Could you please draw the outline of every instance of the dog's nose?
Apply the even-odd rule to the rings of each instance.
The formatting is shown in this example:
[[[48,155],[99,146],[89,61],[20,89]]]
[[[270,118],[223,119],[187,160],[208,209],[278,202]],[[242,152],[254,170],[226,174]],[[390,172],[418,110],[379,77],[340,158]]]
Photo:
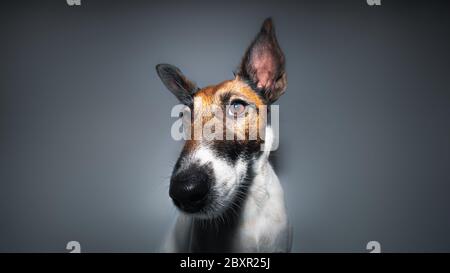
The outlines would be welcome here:
[[[181,210],[192,213],[199,211],[205,204],[207,200],[207,195],[208,195],[211,182],[211,177],[206,171],[200,170],[187,170],[181,172],[174,176],[171,180],[169,194],[176,206],[180,208]]]

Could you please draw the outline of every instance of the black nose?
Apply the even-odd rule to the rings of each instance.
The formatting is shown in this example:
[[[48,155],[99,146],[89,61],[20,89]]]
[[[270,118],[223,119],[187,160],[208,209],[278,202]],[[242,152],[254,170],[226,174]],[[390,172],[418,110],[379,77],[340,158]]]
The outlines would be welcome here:
[[[209,191],[212,177],[208,170],[200,168],[191,168],[174,175],[171,180],[169,194],[176,206],[180,208],[181,210],[192,213],[197,212],[206,204],[207,198]]]

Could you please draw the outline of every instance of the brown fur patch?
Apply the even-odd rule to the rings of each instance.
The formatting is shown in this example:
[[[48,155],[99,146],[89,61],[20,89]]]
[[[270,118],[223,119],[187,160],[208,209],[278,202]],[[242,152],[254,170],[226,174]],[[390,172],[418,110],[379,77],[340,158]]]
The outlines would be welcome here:
[[[217,140],[220,141],[234,141],[226,139],[227,126],[226,119],[228,119],[223,103],[223,96],[229,96],[230,100],[227,104],[232,100],[239,99],[244,101],[251,105],[255,106],[258,111],[253,111],[253,113],[249,113],[244,122],[233,121],[236,142],[238,137],[246,139],[239,142],[248,142],[250,137],[250,132],[257,132],[257,137],[256,142],[261,143],[260,129],[265,128],[265,118],[259,117],[260,110],[265,105],[262,99],[252,89],[252,88],[238,77],[234,79],[222,82],[216,85],[208,86],[199,90],[194,96],[194,112],[196,116],[202,118],[201,122],[197,121],[204,128],[205,123],[209,122],[213,118],[215,118],[213,114],[213,107],[219,107],[223,112],[223,140]],[[200,141],[195,138],[194,129],[195,131],[195,120],[191,125],[191,130],[194,140],[186,141],[185,150],[193,150],[199,145]],[[201,102],[201,107],[200,109],[196,103]]]

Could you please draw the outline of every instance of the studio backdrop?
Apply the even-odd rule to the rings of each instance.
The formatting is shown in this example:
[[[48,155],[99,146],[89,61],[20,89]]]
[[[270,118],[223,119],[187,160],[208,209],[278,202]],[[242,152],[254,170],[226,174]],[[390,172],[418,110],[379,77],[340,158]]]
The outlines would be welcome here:
[[[369,5],[366,0],[336,1],[117,1],[82,0],[80,5],[71,6],[64,0],[42,1],[17,0],[1,3],[0,15],[0,252],[67,252],[67,242],[78,241],[83,252],[157,252],[178,213],[168,195],[170,175],[183,144],[171,137],[171,127],[176,119],[171,117],[171,108],[179,102],[166,89],[156,74],[155,64],[170,63],[177,66],[201,87],[231,79],[247,47],[267,16],[273,18],[279,43],[285,54],[288,85],[286,92],[276,103],[280,111],[280,143],[271,160],[284,189],[288,213],[294,231],[292,252],[367,252],[367,242],[378,241],[382,252],[413,252],[450,251],[450,121],[450,49],[449,6],[443,1],[381,1],[381,5]]]

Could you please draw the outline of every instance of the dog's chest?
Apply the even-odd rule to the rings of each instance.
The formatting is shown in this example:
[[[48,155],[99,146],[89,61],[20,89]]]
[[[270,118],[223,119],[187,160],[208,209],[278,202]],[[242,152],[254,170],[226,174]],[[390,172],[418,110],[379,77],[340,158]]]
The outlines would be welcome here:
[[[283,252],[288,251],[290,236],[282,189],[276,176],[271,169],[270,176],[256,177],[251,190],[243,207],[239,218],[217,220],[206,225],[204,222],[192,222],[191,242],[190,246],[192,252]],[[264,179],[264,181],[258,181],[258,179]],[[264,187],[260,186],[264,183]]]
[[[270,244],[270,232],[267,232],[267,236],[265,236],[265,232],[260,227],[250,224],[246,225],[236,224],[216,224],[221,226],[219,228],[214,224],[206,226],[194,223],[191,236],[191,242],[190,247],[192,252],[253,252],[258,250],[260,245],[265,245]]]
[[[287,221],[282,217],[278,220],[274,220],[271,216],[259,215],[259,217],[247,221],[227,224],[221,223],[206,225],[199,223],[193,223],[191,237],[190,251],[195,252],[271,252],[284,251],[284,244],[279,242],[288,238],[287,229]]]

